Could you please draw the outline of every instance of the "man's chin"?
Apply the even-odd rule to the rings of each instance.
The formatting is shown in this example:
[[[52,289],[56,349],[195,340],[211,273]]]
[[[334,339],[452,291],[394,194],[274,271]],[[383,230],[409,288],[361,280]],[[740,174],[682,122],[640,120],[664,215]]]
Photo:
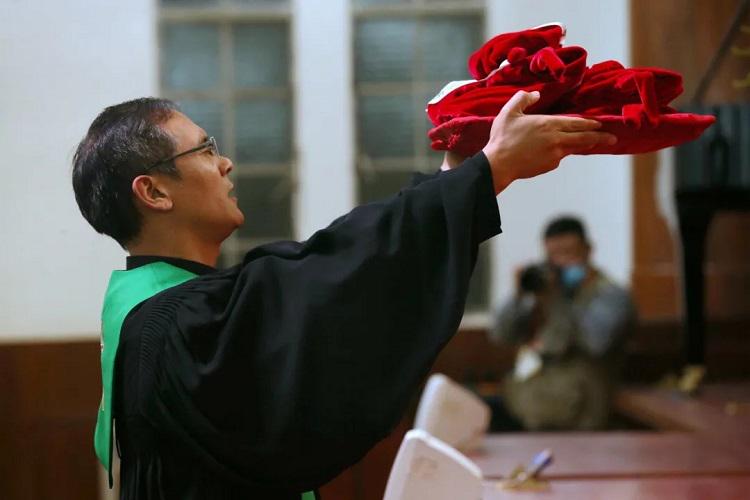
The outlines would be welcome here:
[[[238,210],[238,214],[235,218],[235,226],[233,230],[233,231],[237,229],[244,224],[245,220],[244,214]]]
[[[225,224],[221,224],[225,228],[225,232],[222,237],[222,242],[231,236],[237,229],[243,225],[244,221],[244,215],[241,213],[233,215],[231,221],[225,221]]]

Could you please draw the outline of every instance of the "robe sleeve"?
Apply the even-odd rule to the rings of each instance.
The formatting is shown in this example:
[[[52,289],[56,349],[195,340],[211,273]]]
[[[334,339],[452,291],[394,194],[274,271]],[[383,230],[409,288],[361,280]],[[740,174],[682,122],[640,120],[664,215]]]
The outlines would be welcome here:
[[[252,249],[238,267],[200,277],[155,296],[137,312],[143,319],[139,382],[139,410],[152,425],[214,467],[252,484],[303,491],[321,486],[354,463],[395,427],[440,350],[459,328],[479,243],[500,232],[500,221],[488,161],[481,152],[456,169],[436,174],[384,201],[358,207],[304,242],[280,242]]]

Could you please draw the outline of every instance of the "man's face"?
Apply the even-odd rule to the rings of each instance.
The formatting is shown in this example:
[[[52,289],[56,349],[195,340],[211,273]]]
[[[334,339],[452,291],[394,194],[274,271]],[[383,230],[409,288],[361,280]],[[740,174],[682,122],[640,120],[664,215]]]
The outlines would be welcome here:
[[[179,157],[173,161],[180,175],[179,179],[168,178],[169,193],[173,203],[173,213],[182,227],[191,227],[198,234],[216,241],[222,241],[244,222],[244,216],[238,207],[237,200],[232,193],[233,186],[228,176],[233,167],[232,161],[225,157],[216,155],[211,147]],[[180,112],[174,112],[170,119],[161,126],[175,139],[175,154],[194,148],[209,139],[205,131]]]
[[[565,233],[545,238],[544,244],[548,261],[556,267],[564,267],[577,264],[588,265],[590,250],[588,243],[583,240],[580,236],[574,233]]]

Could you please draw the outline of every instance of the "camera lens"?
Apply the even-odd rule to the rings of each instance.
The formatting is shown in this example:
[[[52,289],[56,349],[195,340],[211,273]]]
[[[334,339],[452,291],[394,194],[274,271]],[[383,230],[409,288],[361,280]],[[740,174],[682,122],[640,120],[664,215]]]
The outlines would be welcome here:
[[[520,278],[520,286],[523,291],[536,293],[542,291],[546,288],[546,273],[544,268],[539,265],[532,265],[525,268],[522,272]]]

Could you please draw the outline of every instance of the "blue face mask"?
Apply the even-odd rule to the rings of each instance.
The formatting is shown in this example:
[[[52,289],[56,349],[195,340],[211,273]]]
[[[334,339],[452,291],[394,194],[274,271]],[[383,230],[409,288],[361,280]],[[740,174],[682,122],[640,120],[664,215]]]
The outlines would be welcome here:
[[[580,285],[586,275],[586,267],[581,264],[576,264],[567,266],[561,268],[560,277],[562,285],[567,289],[574,289]]]

